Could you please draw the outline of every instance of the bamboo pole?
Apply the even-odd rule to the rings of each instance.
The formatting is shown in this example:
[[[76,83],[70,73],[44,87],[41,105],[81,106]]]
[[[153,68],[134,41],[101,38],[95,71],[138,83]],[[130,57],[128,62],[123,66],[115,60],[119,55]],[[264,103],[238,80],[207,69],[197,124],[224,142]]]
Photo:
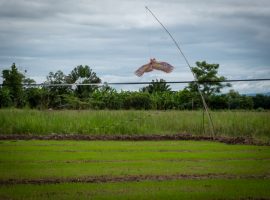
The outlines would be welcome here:
[[[197,77],[192,70],[192,68],[190,64],[180,47],[176,40],[174,38],[168,30],[156,16],[147,6],[145,7],[156,20],[163,28],[173,41],[175,45],[179,51],[180,53],[183,57],[186,63],[190,69],[191,72],[193,76],[198,89],[198,91],[200,95],[204,108],[207,114],[208,119],[210,123],[210,125],[212,137],[216,136],[215,135],[214,127],[211,115],[210,114],[209,109],[206,102],[204,97],[200,89],[200,88]]]

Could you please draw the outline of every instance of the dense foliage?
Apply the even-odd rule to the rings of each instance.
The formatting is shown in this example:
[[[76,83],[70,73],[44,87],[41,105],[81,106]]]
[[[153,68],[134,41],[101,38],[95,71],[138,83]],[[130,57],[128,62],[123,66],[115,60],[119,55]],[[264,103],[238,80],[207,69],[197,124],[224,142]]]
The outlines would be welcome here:
[[[215,64],[208,64],[205,62],[197,62],[197,67],[193,67],[193,71],[199,81],[198,85],[192,83],[183,90],[177,91],[172,91],[170,87],[165,80],[152,80],[151,84],[142,88],[138,91],[118,91],[105,84],[101,87],[80,85],[74,87],[62,84],[85,83],[101,83],[101,79],[92,70],[89,66],[78,66],[73,69],[69,75],[65,75],[62,71],[50,72],[45,83],[46,84],[55,84],[55,86],[49,85],[48,86],[36,87],[30,85],[36,81],[25,77],[17,68],[14,63],[10,69],[6,69],[2,71],[3,82],[0,88],[0,107],[15,107],[19,108],[26,107],[41,109],[134,109],[155,109],[160,110],[175,109],[179,110],[190,109],[198,109],[202,108],[201,100],[196,88],[199,85],[203,93],[210,108],[215,109],[270,109],[270,96],[259,94],[252,96],[240,95],[237,91],[231,90],[226,94],[219,94],[221,88],[230,85],[223,85],[220,83],[206,83],[203,81],[216,80],[225,80],[225,77],[218,76],[217,72],[219,65]]]
[[[231,85],[227,83],[228,84],[224,84],[220,82],[225,80],[227,79],[223,76],[218,76],[218,72],[219,64],[209,64],[204,61],[200,62],[196,62],[197,67],[192,67],[192,71],[198,81],[198,84],[194,82],[190,83],[188,87],[187,87],[190,91],[194,92],[198,92],[198,87],[199,85],[200,89],[204,95],[205,96],[207,97],[214,94],[219,93],[220,93],[221,89],[225,87],[230,87]],[[206,82],[209,81],[211,82]]]

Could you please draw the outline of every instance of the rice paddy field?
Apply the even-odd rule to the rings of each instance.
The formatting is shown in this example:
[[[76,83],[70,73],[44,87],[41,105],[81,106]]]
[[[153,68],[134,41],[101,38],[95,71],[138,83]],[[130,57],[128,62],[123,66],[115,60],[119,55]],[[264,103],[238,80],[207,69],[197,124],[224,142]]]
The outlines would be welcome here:
[[[24,140],[6,139],[0,141],[0,199],[270,199],[270,145],[227,144],[211,141],[183,141],[179,140],[157,141],[101,141],[49,140]],[[198,111],[46,111],[8,109],[0,111],[0,135],[35,135],[66,134],[101,135],[142,135],[188,133],[194,135],[208,135],[207,122],[205,124],[205,134],[202,130],[202,112]],[[217,136],[239,137],[238,136],[251,138],[261,141],[268,142],[270,137],[269,112],[236,111],[232,112],[219,111],[212,113]]]
[[[270,199],[270,146],[230,145],[215,142],[197,141],[98,141],[41,141],[31,140],[29,141],[2,141],[0,147],[1,156],[0,161],[0,199],[7,199],[264,199]]]

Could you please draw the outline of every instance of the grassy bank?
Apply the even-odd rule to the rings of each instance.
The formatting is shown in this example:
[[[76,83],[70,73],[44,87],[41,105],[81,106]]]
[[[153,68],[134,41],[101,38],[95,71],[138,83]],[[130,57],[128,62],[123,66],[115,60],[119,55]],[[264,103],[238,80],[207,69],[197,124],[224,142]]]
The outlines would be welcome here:
[[[15,184],[0,184],[0,199],[129,199],[257,199],[270,197],[270,181],[269,176],[270,160],[270,146],[229,145],[213,142],[177,141],[131,142],[109,141],[0,141],[0,181],[14,180]],[[17,185],[15,181],[26,180],[54,180],[61,181],[65,181],[57,184],[46,183],[30,184],[21,183]],[[92,183],[74,183],[67,181],[70,179],[77,180],[85,178],[95,177]],[[139,179],[145,176],[165,176],[172,177],[159,180],[147,179]],[[131,180],[121,181],[116,177],[129,177],[138,176],[138,181]],[[115,181],[99,182],[99,176],[103,179],[107,177]],[[181,174],[183,178],[176,177]],[[216,176],[211,178],[211,174]]]
[[[104,110],[94,111],[48,111],[28,110],[6,109],[0,109],[0,134],[42,134],[61,133],[70,134],[165,134],[188,133],[199,135],[203,135],[202,111],[123,111],[108,111]],[[270,112],[236,111],[218,111],[212,113],[215,129],[218,135],[227,136],[244,136],[268,139],[270,138],[270,123],[269,125]],[[210,132],[207,120],[205,115],[205,123],[206,135]]]
[[[0,109],[0,134],[49,134],[53,133],[66,134],[112,134],[116,135],[127,134],[166,134],[187,133],[197,135],[203,134],[203,128],[202,111],[108,111],[104,110],[94,111],[48,111],[28,110],[6,109]],[[269,140],[270,136],[270,125],[269,120],[270,116],[270,112],[236,111],[220,111],[212,113],[214,124],[217,135],[224,136],[245,136]],[[207,120],[205,115],[205,123],[206,135],[210,133]]]

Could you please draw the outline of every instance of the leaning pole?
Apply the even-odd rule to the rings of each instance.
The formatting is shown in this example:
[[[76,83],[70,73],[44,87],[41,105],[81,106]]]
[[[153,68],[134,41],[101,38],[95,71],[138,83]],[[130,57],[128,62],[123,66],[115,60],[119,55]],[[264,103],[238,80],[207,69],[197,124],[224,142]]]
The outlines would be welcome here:
[[[214,127],[211,115],[210,114],[209,109],[206,102],[204,97],[200,89],[200,88],[197,77],[196,76],[192,70],[192,68],[189,62],[181,49],[179,45],[172,35],[168,30],[156,16],[146,5],[145,7],[155,19],[162,27],[170,37],[173,41],[175,45],[179,51],[179,52],[183,57],[191,72],[194,78],[196,84],[205,110],[209,121],[210,123],[212,137],[216,136],[215,135]]]

